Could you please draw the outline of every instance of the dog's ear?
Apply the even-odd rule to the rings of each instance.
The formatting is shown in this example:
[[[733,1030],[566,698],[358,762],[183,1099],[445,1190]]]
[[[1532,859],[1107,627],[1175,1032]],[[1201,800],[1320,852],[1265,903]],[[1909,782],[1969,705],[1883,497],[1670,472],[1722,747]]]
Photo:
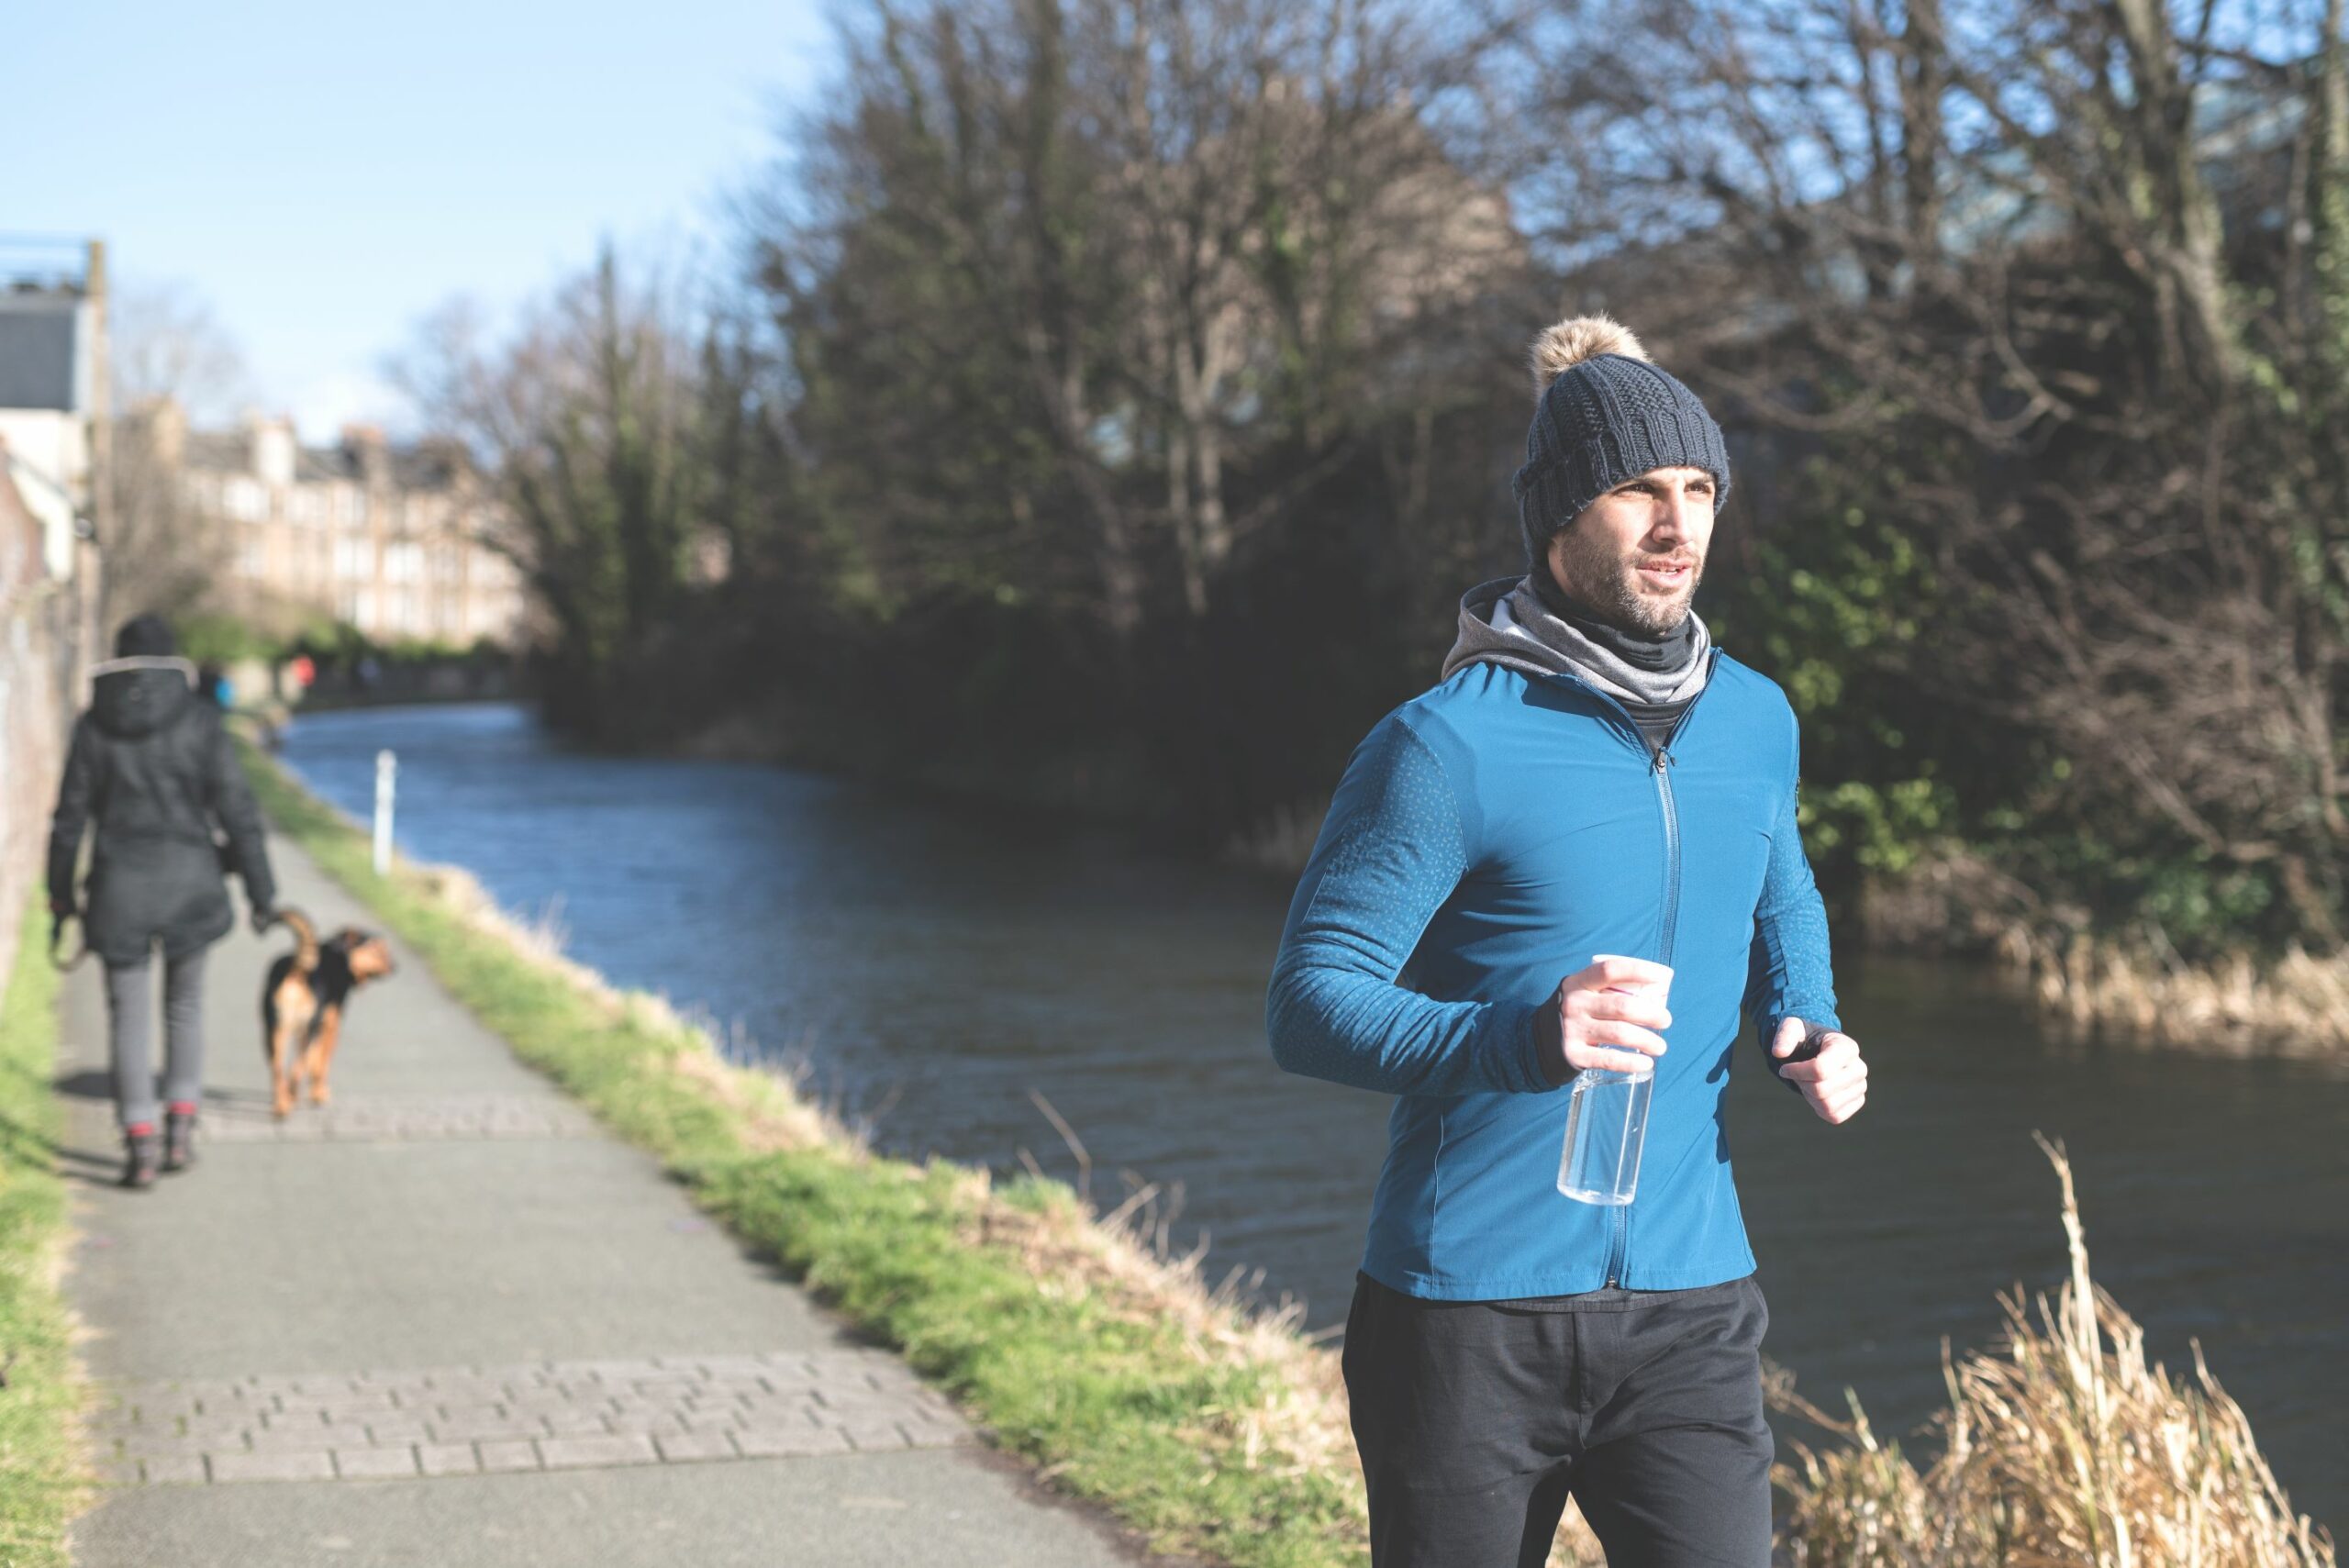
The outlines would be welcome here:
[[[367,934],[357,927],[346,925],[339,929],[325,944],[347,953],[367,940]]]
[[[395,971],[388,945],[382,938],[365,933],[355,933],[360,939],[350,951],[349,959],[354,978],[362,981],[388,975]]]

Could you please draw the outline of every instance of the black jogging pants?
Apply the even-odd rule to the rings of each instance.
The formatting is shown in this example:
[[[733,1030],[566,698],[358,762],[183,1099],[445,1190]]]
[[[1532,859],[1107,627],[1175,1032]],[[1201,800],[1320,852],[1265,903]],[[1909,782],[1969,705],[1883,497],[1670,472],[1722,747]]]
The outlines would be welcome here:
[[[1542,1568],[1570,1493],[1605,1547],[1609,1568],[1770,1568],[1772,1437],[1764,1416],[1758,1355],[1769,1312],[1754,1275],[1697,1289],[1658,1292],[1613,1289],[1520,1303],[1433,1301],[1408,1296],[1359,1274],[1341,1354],[1356,1442],[1366,1475],[1375,1568]]]

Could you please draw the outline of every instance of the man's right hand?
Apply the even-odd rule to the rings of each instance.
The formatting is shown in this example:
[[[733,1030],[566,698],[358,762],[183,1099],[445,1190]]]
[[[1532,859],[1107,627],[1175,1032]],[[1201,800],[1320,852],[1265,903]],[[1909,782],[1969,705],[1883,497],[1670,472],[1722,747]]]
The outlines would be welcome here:
[[[1672,1021],[1664,1003],[1651,992],[1618,988],[1649,985],[1669,973],[1661,965],[1635,958],[1610,956],[1562,981],[1556,992],[1537,1012],[1534,1023],[1537,1060],[1545,1080],[1554,1088],[1586,1067],[1631,1071],[1667,1049],[1659,1031]]]

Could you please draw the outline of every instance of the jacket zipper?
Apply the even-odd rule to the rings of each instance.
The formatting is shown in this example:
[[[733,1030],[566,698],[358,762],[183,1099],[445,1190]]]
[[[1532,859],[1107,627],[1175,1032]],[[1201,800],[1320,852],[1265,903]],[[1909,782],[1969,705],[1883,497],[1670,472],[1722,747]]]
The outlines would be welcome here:
[[[1669,778],[1674,760],[1669,749],[1672,736],[1658,749],[1652,763],[1663,818],[1666,851],[1665,885],[1661,933],[1658,944],[1661,963],[1671,965],[1675,944],[1676,917],[1680,889],[1680,839],[1675,800]],[[1678,724],[1672,734],[1676,737]]]
[[[1717,648],[1709,657],[1707,682],[1673,726],[1662,745],[1653,748],[1649,766],[1655,782],[1665,841],[1664,896],[1657,962],[1671,965],[1681,880],[1681,859],[1676,802],[1671,786],[1669,771],[1674,762],[1670,749],[1711,684],[1713,668],[1720,655]],[[1620,1284],[1627,1265],[1630,1204],[1616,1206],[1608,1258],[1606,1285],[1610,1288]],[[1643,748],[1646,737],[1620,701],[1575,675],[1567,676],[1616,708]]]

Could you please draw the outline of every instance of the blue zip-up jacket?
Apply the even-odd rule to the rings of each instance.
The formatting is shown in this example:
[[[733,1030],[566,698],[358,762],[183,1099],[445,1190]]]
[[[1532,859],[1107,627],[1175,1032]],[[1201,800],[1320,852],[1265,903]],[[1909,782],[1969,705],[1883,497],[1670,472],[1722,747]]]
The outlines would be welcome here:
[[[1742,1007],[1753,1011],[1764,1064],[1781,1018],[1837,1028],[1825,918],[1796,822],[1799,738],[1794,712],[1776,683],[1715,650],[1706,684],[1662,749],[1653,752],[1621,705],[1573,674],[1530,674],[1489,662],[1473,663],[1384,717],[1353,751],[1292,901],[1267,997],[1270,1047],[1283,1069],[1397,1095],[1362,1268],[1389,1287],[1420,1297],[1473,1300],[1580,1293],[1609,1284],[1647,1290],[1703,1287],[1754,1269],[1734,1187],[1722,1101]],[[1589,1206],[1555,1190],[1569,1095],[1546,1084],[1534,1059],[1533,1019],[1561,982],[1604,952],[1650,957],[1675,969],[1636,1195],[1627,1207]]]

